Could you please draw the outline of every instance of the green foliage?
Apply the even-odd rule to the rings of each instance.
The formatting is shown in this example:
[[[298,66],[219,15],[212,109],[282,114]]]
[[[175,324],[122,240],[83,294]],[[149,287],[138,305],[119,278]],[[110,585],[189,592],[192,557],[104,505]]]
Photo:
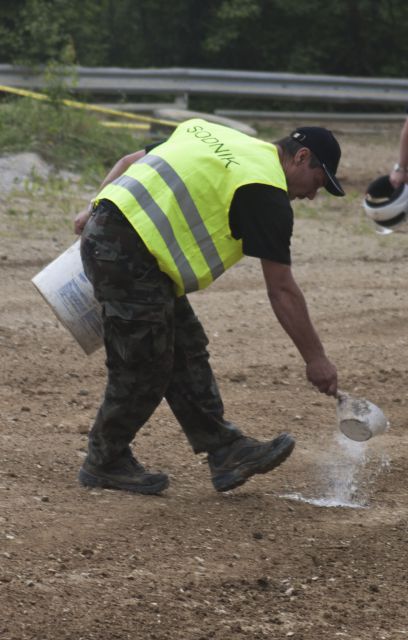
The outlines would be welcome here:
[[[224,0],[217,3],[217,7],[212,16],[209,33],[204,43],[210,66],[222,66],[229,68],[261,70],[372,76],[408,76],[408,5],[405,0],[349,0],[342,2],[335,0],[309,0],[305,2],[293,0]],[[218,64],[222,58],[223,65]]]
[[[19,63],[31,66],[53,62],[65,64],[81,63],[80,56],[85,57],[81,64],[102,65],[107,51],[108,22],[103,26],[107,10],[108,0],[103,0],[97,3],[93,0],[18,0],[14,3],[9,0],[2,0],[0,11],[0,61]]]
[[[58,60],[65,56],[65,48],[68,47],[68,37],[63,31],[63,19],[61,15],[58,11],[58,3],[54,4],[44,0],[28,0],[21,13],[22,27],[21,31],[24,47],[22,53],[22,61],[28,60],[31,64],[41,62],[44,58],[48,60]]]
[[[252,28],[260,16],[261,12],[260,3],[253,0],[226,0],[217,7],[212,16],[212,20],[210,24],[209,32],[204,42],[204,47],[209,53],[219,54],[224,50],[228,48],[234,48],[242,44],[242,38],[246,31]]]
[[[280,47],[286,45],[284,40],[290,32],[291,38],[290,45],[286,47],[288,58],[288,68],[294,71],[352,75],[375,76],[387,75],[404,77],[408,70],[407,54],[408,4],[399,0],[348,0],[342,3],[335,0],[311,0],[306,4],[293,0],[274,0],[274,4],[279,11],[283,27],[280,38]]]
[[[115,129],[111,130],[102,126],[95,117],[87,112],[59,106],[52,103],[37,102],[30,99],[16,99],[0,105],[0,147],[2,154],[23,151],[34,151],[58,169],[62,168],[80,172],[90,178],[95,174],[99,178],[122,156],[145,146],[145,140],[137,139],[126,130]]]
[[[22,49],[22,45],[21,31],[18,27],[18,19],[26,0],[2,0],[0,7],[0,61],[5,63],[15,61],[18,54]]]
[[[408,77],[408,3],[404,0],[311,0],[304,2],[292,0],[171,0],[77,0],[2,0],[0,8],[0,62],[23,62],[32,65],[54,62],[67,65],[141,67],[186,66],[331,74]]]

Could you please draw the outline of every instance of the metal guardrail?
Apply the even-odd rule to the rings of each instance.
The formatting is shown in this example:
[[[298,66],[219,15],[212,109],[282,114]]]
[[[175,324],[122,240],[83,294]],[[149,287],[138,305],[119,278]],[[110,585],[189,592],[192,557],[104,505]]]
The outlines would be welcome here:
[[[249,110],[237,109],[215,109],[214,114],[218,116],[230,118],[247,119],[255,121],[266,120],[286,120],[321,121],[359,122],[367,124],[386,123],[402,123],[407,117],[404,109],[398,113],[350,112],[339,112],[327,111],[329,112],[291,111]]]
[[[285,73],[216,70],[181,68],[146,69],[95,68],[78,66],[71,69],[72,74],[65,76],[65,83],[73,93],[82,93],[129,96],[134,95],[173,95],[187,106],[188,95],[235,96],[282,100],[385,105],[408,105],[408,79],[366,78]],[[40,90],[48,85],[43,71],[35,72],[27,68],[3,64],[0,64],[0,84],[21,88]]]

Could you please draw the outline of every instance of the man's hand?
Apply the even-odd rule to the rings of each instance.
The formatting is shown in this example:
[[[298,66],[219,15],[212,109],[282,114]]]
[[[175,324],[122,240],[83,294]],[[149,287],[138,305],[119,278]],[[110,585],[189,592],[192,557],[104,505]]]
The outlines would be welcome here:
[[[322,393],[324,393],[330,396],[336,396],[337,392],[337,372],[336,368],[328,359],[325,355],[322,355],[306,363],[306,375],[308,380]]]
[[[74,230],[76,234],[80,235],[84,229],[85,225],[91,214],[91,213],[88,206],[86,209],[77,214],[77,215],[74,220]]]
[[[406,182],[408,178],[407,174],[405,171],[397,170],[399,171],[394,170],[389,174],[389,179],[393,187],[396,189]]]

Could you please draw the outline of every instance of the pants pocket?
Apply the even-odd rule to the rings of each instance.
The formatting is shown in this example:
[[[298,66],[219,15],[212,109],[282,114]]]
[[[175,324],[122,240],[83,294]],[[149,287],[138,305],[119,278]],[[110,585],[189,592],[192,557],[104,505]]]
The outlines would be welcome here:
[[[173,347],[173,336],[171,314],[165,305],[149,305],[134,303],[115,301],[113,302],[105,302],[102,306],[103,312],[106,350],[108,358],[108,366],[126,365],[130,367],[143,366],[143,364],[164,361],[172,357]]]

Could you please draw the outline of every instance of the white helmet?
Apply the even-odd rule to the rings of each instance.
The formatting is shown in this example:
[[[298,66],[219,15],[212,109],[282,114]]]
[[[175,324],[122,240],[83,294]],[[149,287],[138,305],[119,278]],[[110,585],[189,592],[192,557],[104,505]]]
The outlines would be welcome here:
[[[405,225],[408,232],[408,184],[402,184],[396,190],[390,182],[387,174],[374,180],[368,187],[366,195],[363,204],[366,215],[377,224],[382,233],[390,233],[397,230],[400,232]]]

